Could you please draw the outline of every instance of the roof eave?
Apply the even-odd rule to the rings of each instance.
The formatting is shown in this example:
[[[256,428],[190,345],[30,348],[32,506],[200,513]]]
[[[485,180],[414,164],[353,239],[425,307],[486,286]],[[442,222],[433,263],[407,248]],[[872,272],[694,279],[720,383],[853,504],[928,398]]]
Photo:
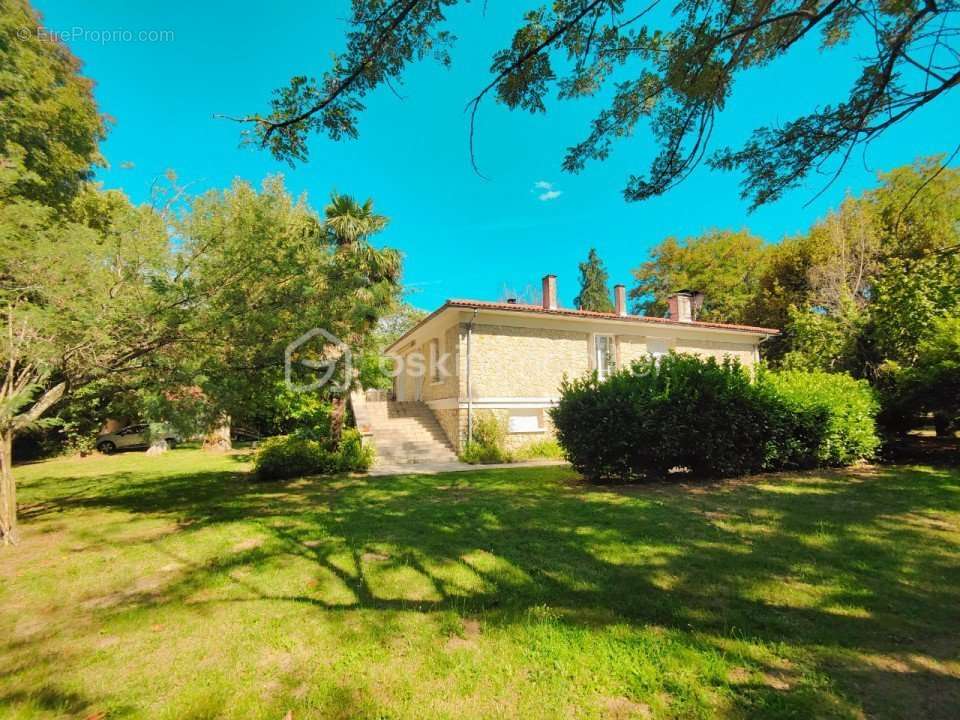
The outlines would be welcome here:
[[[777,329],[719,323],[674,321],[668,319],[634,315],[623,316],[612,313],[596,313],[585,311],[574,311],[561,308],[550,309],[527,305],[511,305],[507,303],[491,303],[487,301],[474,301],[458,299],[448,299],[436,310],[423,319],[384,350],[384,354],[391,354],[402,345],[423,326],[449,308],[484,310],[494,312],[517,313],[526,313],[548,317],[565,318],[579,320],[590,320],[635,323],[658,327],[684,328],[709,331],[740,333],[763,337],[771,337],[781,334]]]

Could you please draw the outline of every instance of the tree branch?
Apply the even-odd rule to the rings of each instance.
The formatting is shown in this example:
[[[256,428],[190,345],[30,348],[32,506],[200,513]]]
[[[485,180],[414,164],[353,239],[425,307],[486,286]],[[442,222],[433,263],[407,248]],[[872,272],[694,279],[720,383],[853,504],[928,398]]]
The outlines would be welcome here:
[[[379,35],[361,62],[356,65],[346,77],[338,81],[333,89],[320,101],[305,111],[286,119],[278,121],[256,115],[238,118],[222,115],[218,117],[246,123],[256,123],[266,128],[261,145],[276,131],[301,123],[327,107],[342,94],[349,90],[381,52],[386,41],[422,0],[409,0],[397,15]],[[400,3],[394,2],[389,7],[394,7]]]
[[[560,37],[597,7],[603,4],[609,0],[593,0],[588,3],[571,19],[558,25],[545,39],[524,53],[503,70],[466,105],[465,110],[470,109],[469,147],[471,164],[476,174],[486,179],[479,169],[476,162],[474,138],[475,138],[475,124],[476,116],[480,103],[487,93],[508,76],[552,44]]]
[[[30,410],[14,417],[12,421],[12,429],[15,431],[23,428],[37,421],[47,410],[61,399],[66,389],[66,382],[61,382],[44,392],[41,396],[33,405]]]

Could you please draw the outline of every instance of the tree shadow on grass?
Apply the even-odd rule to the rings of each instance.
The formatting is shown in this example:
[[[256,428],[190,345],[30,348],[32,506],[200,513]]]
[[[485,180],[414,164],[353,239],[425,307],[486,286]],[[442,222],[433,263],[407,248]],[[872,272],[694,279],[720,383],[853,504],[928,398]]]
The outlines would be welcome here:
[[[217,472],[148,477],[124,473],[95,478],[25,514],[25,526],[61,512],[107,510],[174,520],[186,532],[244,522],[262,538],[259,545],[196,561],[154,540],[155,548],[184,569],[158,592],[132,593],[97,611],[105,616],[134,607],[245,602],[305,604],[327,613],[353,610],[443,612],[483,616],[485,622],[505,628],[530,621],[531,614],[550,607],[550,621],[565,627],[662,627],[696,652],[717,652],[769,679],[765,682],[729,681],[734,704],[742,712],[778,717],[845,714],[838,704],[844,692],[871,712],[890,713],[900,702],[925,704],[927,717],[948,717],[946,709],[960,705],[960,680],[936,666],[896,659],[912,653],[940,663],[957,660],[957,606],[960,599],[960,549],[939,513],[960,511],[957,474],[927,469],[880,468],[860,471],[809,473],[797,483],[778,476],[709,485],[592,488],[579,483],[569,470],[537,468],[424,477],[310,479],[284,484],[258,484],[239,473]],[[816,672],[840,678],[842,690],[793,677],[745,652],[743,643],[772,647],[787,645],[813,660]],[[313,568],[321,587],[267,587],[236,572],[296,560]],[[228,577],[231,591],[209,598],[203,590]],[[390,576],[409,579],[409,587],[390,585]],[[887,658],[872,664],[858,659],[864,654]],[[124,545],[104,532],[97,541]]]

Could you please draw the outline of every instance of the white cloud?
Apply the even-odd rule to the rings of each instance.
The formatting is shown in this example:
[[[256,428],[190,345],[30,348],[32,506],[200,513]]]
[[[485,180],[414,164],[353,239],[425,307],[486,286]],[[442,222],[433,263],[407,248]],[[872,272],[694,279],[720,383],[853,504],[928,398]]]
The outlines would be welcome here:
[[[562,191],[555,189],[552,183],[544,180],[540,180],[534,183],[533,190],[530,192],[542,191],[537,194],[537,199],[543,202],[551,201],[559,197],[564,193]]]

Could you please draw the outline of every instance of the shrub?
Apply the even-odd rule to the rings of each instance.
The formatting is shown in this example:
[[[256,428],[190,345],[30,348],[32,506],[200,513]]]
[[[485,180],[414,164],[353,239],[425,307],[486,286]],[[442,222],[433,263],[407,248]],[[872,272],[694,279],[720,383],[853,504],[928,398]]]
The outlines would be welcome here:
[[[875,421],[878,405],[874,392],[866,381],[854,379],[848,375],[823,372],[782,371],[761,373],[758,384],[764,389],[769,389],[790,415],[789,434],[793,445],[804,457],[806,466],[821,465],[842,466],[873,456],[879,444]],[[790,467],[793,456],[790,449],[780,449],[778,467]]]
[[[372,447],[363,445],[361,432],[353,428],[348,428],[343,430],[338,456],[339,470],[343,472],[360,472],[368,470],[374,461],[374,452]]]
[[[532,442],[518,449],[514,455],[517,460],[546,459],[564,459],[565,455],[563,449],[555,440],[549,439],[545,439]]]
[[[498,419],[493,414],[478,414],[473,418],[471,439],[461,453],[461,460],[471,464],[491,464],[512,462],[513,458],[505,447],[505,441],[506,431]]]
[[[672,468],[685,468],[698,474],[737,475],[760,468],[763,458],[761,407],[747,374],[736,362],[709,360],[683,355],[671,354],[660,359],[640,361],[600,383],[595,373],[579,380],[563,381],[559,405],[551,411],[559,441],[576,470],[595,480],[650,478],[665,477]]]
[[[551,411],[558,439],[573,467],[593,481],[662,478],[681,469],[699,476],[729,477],[764,470],[846,464],[870,455],[877,445],[873,419],[876,408],[869,387],[847,376],[815,372],[762,373],[759,382],[751,382],[749,374],[735,361],[671,354],[658,360],[643,360],[601,382],[593,375],[562,383],[560,404]]]
[[[332,452],[320,441],[298,435],[279,436],[268,439],[262,443],[255,457],[255,473],[259,480],[274,480],[294,478],[310,475],[332,474],[338,472],[365,471],[372,465],[373,453],[371,448],[363,446],[361,434],[354,429],[345,429],[338,449]]]
[[[258,479],[267,480],[286,479],[332,471],[335,466],[334,457],[317,441],[294,435],[269,438],[260,445],[255,458],[255,471]]]

